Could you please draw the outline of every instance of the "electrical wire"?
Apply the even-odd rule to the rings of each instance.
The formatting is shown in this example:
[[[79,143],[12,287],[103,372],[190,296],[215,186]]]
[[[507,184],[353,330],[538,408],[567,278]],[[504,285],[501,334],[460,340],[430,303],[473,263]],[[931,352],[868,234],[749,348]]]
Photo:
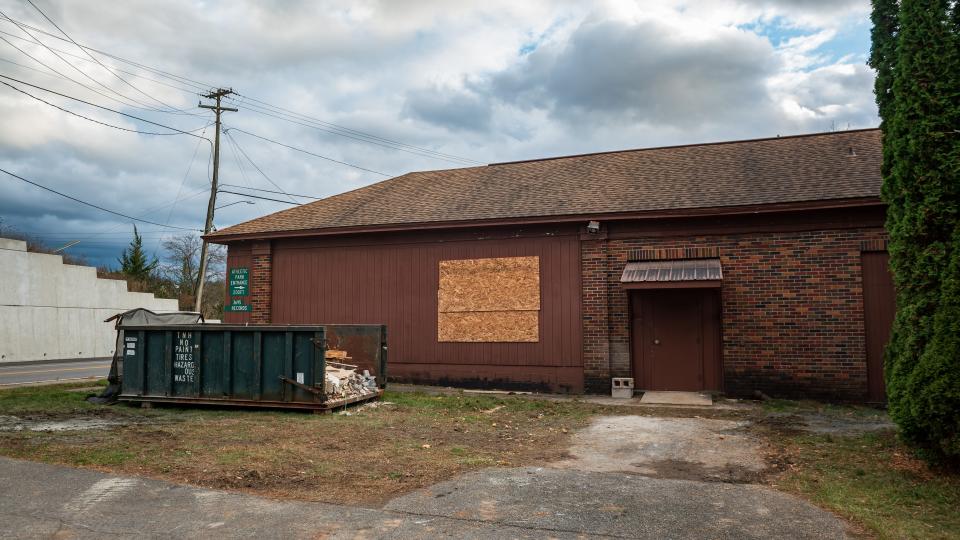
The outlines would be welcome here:
[[[237,131],[261,140],[285,147],[289,149],[303,153],[329,161],[386,177],[393,177],[393,175],[370,169],[346,162],[338,160],[325,156],[300,148],[296,147],[243,130],[232,126],[229,130]]]
[[[132,66],[138,67],[169,78],[183,82],[185,84],[196,85],[198,89],[206,89],[220,86],[194,80],[142,64],[138,62],[123,58],[108,52],[84,45],[78,45],[79,47],[102,55]],[[67,42],[68,40],[62,37],[42,29],[20,21],[15,20],[5,15],[0,16],[0,17],[15,25],[25,27],[53,38],[62,41]]]
[[[99,95],[128,107],[140,109],[148,110],[126,101],[117,98],[101,91],[77,80],[63,73],[17,46],[2,36],[0,36],[0,39],[24,55],[50,70],[60,77]]]
[[[138,218],[99,206],[66,194],[20,176],[4,169],[0,168],[0,172],[4,173],[10,176],[39,188],[84,205],[127,219],[148,224],[175,229],[190,231],[201,231],[198,229],[194,229],[162,224],[160,223]]]
[[[235,103],[240,104],[255,112],[294,123],[303,122],[317,125],[305,126],[361,141],[411,153],[425,157],[433,157],[463,164],[484,164],[484,162],[420,147],[326,121],[271,104],[252,96],[236,93],[241,100],[231,97],[225,98]],[[137,67],[164,78],[201,90],[217,86],[202,82],[162,70],[103,51],[73,42],[77,47],[100,54],[125,64]],[[4,15],[3,18],[16,25],[25,27],[62,41],[68,41],[61,37]]]
[[[187,131],[155,122],[133,115],[112,109],[52,90],[20,80],[15,78],[0,74],[0,78],[6,79],[12,81],[66,98],[127,117],[183,134],[205,140],[212,145],[212,141],[206,138]],[[197,127],[194,131],[201,129]]]
[[[61,111],[94,123],[126,132],[149,135],[166,136],[175,136],[182,133],[169,133],[149,132],[126,128],[100,121],[72,111],[33,95],[6,82],[0,80],[0,84],[4,85],[14,90],[34,99],[57,109]],[[213,123],[206,125],[191,131],[195,131],[209,127]]]
[[[277,199],[259,196],[250,194],[242,193],[226,190],[218,190],[218,193],[226,193],[244,196],[259,199],[294,205],[298,206],[302,203],[288,201]]]
[[[330,129],[313,124],[323,121],[308,119],[301,120],[292,114],[284,113],[275,113],[264,107],[231,99],[238,107],[243,107],[250,111],[263,115],[327,133],[386,148],[401,151],[428,158],[438,159],[463,165],[473,165],[482,164],[482,162],[440,153],[426,149],[422,149],[401,143],[395,142],[372,135],[356,135],[346,132],[347,128],[342,131],[335,129]]]
[[[198,96],[200,91],[205,89],[197,85],[190,85],[191,87],[185,88],[182,86],[177,86],[161,80],[149,77],[130,71],[119,68],[114,68],[115,70],[128,75],[145,80],[187,93],[193,96]],[[48,46],[49,49],[83,62],[90,63],[94,63],[92,60],[57,48]],[[27,39],[2,30],[0,30],[0,34],[4,35],[11,38],[32,43],[31,41]],[[178,83],[181,81],[168,77],[167,79]],[[0,21],[4,20],[4,16],[0,15]]]
[[[172,110],[163,112],[177,112],[182,113],[186,111],[185,109],[180,109],[170,105],[159,99],[145,92],[119,75],[82,47],[52,19],[31,0],[26,0],[32,7],[72,43],[86,54],[98,64],[125,84],[146,97]]]
[[[288,197],[292,202],[297,202],[287,193],[264,172],[250,157],[246,152],[227,130],[225,128],[224,133],[228,139],[232,141],[236,148],[247,160],[268,182],[279,190]]]
[[[32,39],[35,44],[39,45],[54,55],[62,62],[84,77],[98,86],[136,105],[129,105],[130,106],[156,112],[167,112],[125,95],[104,84],[81,69],[52,49],[28,30],[18,23],[13,23],[24,33]],[[12,21],[6,14],[0,11],[0,16]],[[42,64],[49,68],[52,69],[48,64]],[[40,62],[35,57],[31,56],[34,60]],[[21,49],[17,48],[23,53],[28,54]],[[8,40],[4,39],[3,40],[12,45]],[[81,84],[74,80],[73,82]]]
[[[238,188],[277,194],[285,194],[300,198],[305,198],[317,200],[322,200],[323,197],[310,196],[306,195],[294,194],[289,194],[285,192],[269,190],[238,185],[232,184],[220,184],[221,186]]]

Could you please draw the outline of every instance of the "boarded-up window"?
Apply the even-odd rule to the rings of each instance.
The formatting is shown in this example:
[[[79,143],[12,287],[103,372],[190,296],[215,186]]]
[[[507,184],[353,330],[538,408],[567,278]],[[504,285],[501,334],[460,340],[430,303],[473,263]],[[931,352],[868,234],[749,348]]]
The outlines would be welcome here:
[[[539,266],[539,256],[453,260],[439,261],[438,320],[438,341],[443,342],[539,342],[540,283]]]

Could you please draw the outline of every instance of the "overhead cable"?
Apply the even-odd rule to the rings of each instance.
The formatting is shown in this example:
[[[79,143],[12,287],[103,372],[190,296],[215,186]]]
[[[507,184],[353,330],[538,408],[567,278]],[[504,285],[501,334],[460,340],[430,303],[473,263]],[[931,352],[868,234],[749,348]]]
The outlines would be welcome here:
[[[153,125],[174,131],[178,133],[206,140],[211,144],[214,144],[209,139],[181,129],[151,121],[140,117],[119,111],[58,92],[11,77],[0,74],[0,78],[6,79],[27,86],[34,88],[98,108]]]
[[[231,126],[230,130],[240,132],[255,138],[281,146],[322,159],[357,169],[387,177],[393,177],[394,175],[370,169],[315,153],[301,148],[296,147],[247,131]]]
[[[4,85],[14,90],[34,99],[57,109],[61,111],[91,122],[108,127],[127,132],[149,135],[164,136],[174,136],[182,134],[176,132],[168,133],[164,133],[143,131],[121,127],[94,119],[67,109],[43,99],[4,81],[0,81],[0,84]],[[213,125],[211,123],[191,131],[197,131]]]
[[[311,199],[318,200],[322,200],[323,197],[310,196],[306,195],[288,193],[281,191],[276,191],[250,187],[233,184],[221,184],[221,186],[239,188],[243,189],[247,189],[269,193],[290,195],[294,197]]]
[[[298,206],[302,204],[298,202],[293,202],[284,200],[271,198],[244,193],[242,193],[226,190],[218,190],[218,193],[226,193],[244,196],[253,198],[282,203],[296,205]]]
[[[76,202],[114,215],[135,221],[163,227],[188,231],[201,231],[198,229],[193,229],[164,224],[135,217],[105,208],[66,194],[30,180],[4,169],[0,168],[0,172],[39,188]]]
[[[31,0],[26,0],[38,13],[52,25],[72,43],[98,64],[122,82],[134,90],[146,97],[166,107],[171,110],[165,112],[178,112],[182,113],[187,111],[170,105],[137,87],[122,77],[107,66],[83,47],[82,47],[66,32],[42,10]]]
[[[268,182],[279,190],[294,202],[293,198],[288,194],[275,182],[257,165],[229,132],[228,130],[223,130],[228,139],[232,141],[236,148],[247,160]]]

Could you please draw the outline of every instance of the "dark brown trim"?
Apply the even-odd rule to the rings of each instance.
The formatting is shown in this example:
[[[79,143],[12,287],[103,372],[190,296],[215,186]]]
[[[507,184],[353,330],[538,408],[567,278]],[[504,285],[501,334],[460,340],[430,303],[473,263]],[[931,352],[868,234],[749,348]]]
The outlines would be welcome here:
[[[722,280],[703,280],[701,281],[687,281],[665,282],[641,282],[621,283],[622,288],[629,290],[671,289],[689,289],[712,288],[721,288]]]
[[[606,213],[470,220],[392,224],[361,226],[229,234],[229,229],[202,237],[210,242],[223,244],[241,240],[337,235],[382,232],[485,227],[507,225],[519,225],[600,221],[621,220],[644,220],[668,218],[767,214],[796,211],[847,208],[871,206],[885,206],[879,197],[861,197],[857,198],[736,206],[699,208],[637,212]]]

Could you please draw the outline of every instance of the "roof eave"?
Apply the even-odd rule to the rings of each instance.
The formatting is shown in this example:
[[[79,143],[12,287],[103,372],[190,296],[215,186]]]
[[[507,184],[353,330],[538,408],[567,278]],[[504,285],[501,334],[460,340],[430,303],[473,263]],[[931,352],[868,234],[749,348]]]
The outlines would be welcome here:
[[[321,228],[317,229],[285,230],[229,234],[224,231],[203,236],[209,243],[226,244],[239,241],[302,237],[322,236],[419,230],[453,229],[533,224],[566,223],[582,221],[637,220],[734,215],[763,214],[885,205],[878,196],[752,205],[627,212],[579,214],[472,220],[422,222]]]

